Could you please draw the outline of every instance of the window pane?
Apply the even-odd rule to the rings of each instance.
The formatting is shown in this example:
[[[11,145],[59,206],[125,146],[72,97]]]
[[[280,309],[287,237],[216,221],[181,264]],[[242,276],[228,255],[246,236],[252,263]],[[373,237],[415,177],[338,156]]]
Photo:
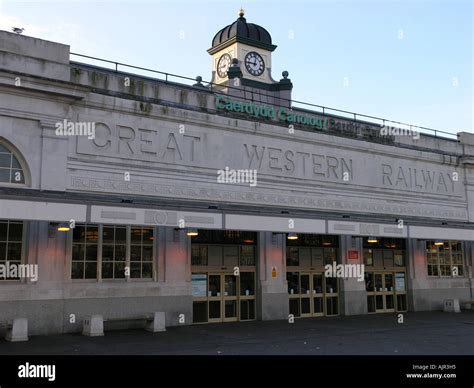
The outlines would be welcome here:
[[[325,248],[324,251],[324,261],[325,265],[327,264],[331,264],[334,262],[336,262],[336,249],[334,248]]]
[[[220,296],[221,287],[220,284],[220,275],[210,275],[209,278],[209,296]]]
[[[375,311],[375,297],[373,295],[369,295],[367,298],[368,308],[368,313],[374,313]]]
[[[152,268],[153,268],[152,263],[146,263],[142,264],[142,278],[150,279],[153,277]]]
[[[106,279],[113,278],[113,264],[112,262],[102,263],[102,278]]]
[[[243,320],[251,320],[255,319],[255,301],[253,300],[242,300],[240,303],[240,319]]]
[[[6,242],[7,240],[7,235],[8,223],[6,222],[0,222],[0,242]]]
[[[325,279],[326,283],[326,293],[337,293],[338,291],[338,278],[332,277],[334,278],[329,278],[329,277]]]
[[[0,182],[10,183],[10,171],[11,170],[7,169],[0,168]]]
[[[83,279],[83,277],[84,263],[80,262],[72,262],[72,267],[71,278],[74,279]]]
[[[193,323],[204,323],[208,321],[207,304],[207,302],[194,302],[193,305]]]
[[[130,259],[132,261],[141,261],[141,246],[139,245],[133,245],[131,246]]]
[[[116,245],[115,248],[115,261],[125,261],[126,259],[126,246],[124,245]]]
[[[375,274],[366,272],[364,276],[365,276],[366,290],[368,292],[374,292],[374,275]]]
[[[241,272],[240,275],[240,295],[247,296],[251,296],[255,295],[255,273],[251,272]]]
[[[131,228],[131,242],[132,244],[141,243],[142,241],[142,229],[140,228]]]
[[[288,272],[287,275],[288,289],[288,293],[291,294],[299,294],[299,273],[297,272]]]
[[[150,246],[147,245],[143,246],[142,260],[145,261],[152,261],[153,257],[153,246]]]
[[[311,249],[309,248],[299,248],[299,256],[300,266],[307,268],[309,268],[311,265]]]
[[[300,293],[303,294],[310,294],[310,276],[307,274],[305,274],[300,276]]]
[[[322,274],[317,274],[313,275],[313,293],[320,294],[324,293],[323,292],[323,278]]]
[[[96,279],[97,277],[97,262],[86,262],[85,265],[85,279]]]
[[[299,305],[300,303],[300,299],[298,298],[291,298],[289,302],[289,310],[290,314],[294,315],[295,317],[299,317],[300,315],[300,309]]]
[[[73,244],[72,249],[72,260],[77,261],[84,261],[84,257],[85,253],[84,244]]]
[[[238,261],[239,259],[238,255],[239,251],[238,246],[224,246],[223,253],[224,251],[224,266],[229,267],[233,267],[238,265]]]
[[[115,262],[114,269],[114,278],[118,279],[125,278],[125,263],[123,262]]]
[[[394,263],[394,252],[390,250],[384,250],[383,252],[384,266],[389,268],[393,267]]]
[[[364,249],[364,264],[368,266],[373,266],[373,250],[371,249]]]
[[[97,245],[91,245],[87,244],[86,247],[86,261],[97,261]]]
[[[98,242],[98,227],[96,226],[90,226],[88,225],[86,229],[87,230],[86,235],[86,241],[89,243],[94,243]]]
[[[0,243],[0,262],[6,260],[6,254],[7,244],[5,243]]]
[[[321,248],[313,248],[312,251],[312,266],[315,267],[322,267],[323,265],[323,249]]]
[[[124,227],[116,227],[115,234],[115,243],[118,244],[126,244],[126,228]]]
[[[14,223],[10,222],[9,227],[9,241],[12,241],[21,242],[22,240],[23,223]]]
[[[18,160],[15,156],[12,155],[12,168],[16,169],[21,170],[22,168]]]
[[[299,264],[299,259],[298,255],[299,253],[299,249],[296,247],[287,247],[287,256],[286,260],[287,262],[287,266],[298,266]]]
[[[404,257],[404,252],[402,251],[398,251],[398,250],[394,252],[394,262],[395,266],[405,266]]]
[[[154,236],[153,228],[143,228],[143,243],[146,244],[153,244]]]
[[[5,168],[10,169],[11,167],[11,154],[8,154],[0,153],[0,168]]]
[[[113,245],[103,245],[102,252],[102,261],[113,261],[114,249]]]
[[[130,277],[133,278],[140,278],[141,276],[141,264],[139,263],[131,263],[130,266]]]
[[[330,297],[326,299],[326,313],[328,316],[331,315],[338,315],[338,297]]]
[[[103,243],[106,244],[113,244],[114,242],[114,228],[112,227],[105,227],[104,225],[103,230]]]
[[[21,261],[21,250],[22,244],[20,243],[10,243],[9,241],[7,249],[7,260],[10,261]]]
[[[73,241],[74,243],[79,242],[77,243],[81,242],[81,243],[85,242],[85,226],[81,225],[76,225],[74,229],[73,230]]]

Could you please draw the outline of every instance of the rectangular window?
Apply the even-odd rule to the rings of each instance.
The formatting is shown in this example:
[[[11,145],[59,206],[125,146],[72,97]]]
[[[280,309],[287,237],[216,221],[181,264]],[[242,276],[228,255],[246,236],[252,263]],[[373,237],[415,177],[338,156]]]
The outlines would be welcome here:
[[[299,248],[295,247],[287,247],[287,253],[286,262],[287,266],[298,266],[299,264]]]
[[[373,250],[371,249],[365,249],[363,250],[364,258],[364,264],[367,266],[373,266]]]
[[[462,243],[459,241],[438,241],[430,240],[426,242],[426,246],[427,264],[428,276],[441,277],[464,276],[464,269]]]
[[[208,262],[208,252],[207,245],[195,245],[193,244],[191,249],[192,261],[192,265],[195,266],[207,266]]]
[[[132,279],[153,279],[154,228],[150,227],[133,226],[131,227],[111,225],[104,225],[102,229],[102,241],[100,245],[100,225],[77,224],[72,233],[72,250],[71,279],[98,279],[98,255],[100,248],[102,252],[101,279],[124,279],[128,276]],[[127,252],[129,252],[129,265],[127,261]]]
[[[124,279],[125,277],[127,234],[127,228],[123,226],[115,226],[104,226],[102,236],[103,236],[102,255],[102,279]]]
[[[0,221],[0,264],[6,265],[7,263],[11,264],[20,265],[21,262],[23,231],[23,223],[15,221]],[[18,280],[20,277],[10,277],[6,276],[0,278],[0,280]]]
[[[240,265],[243,266],[255,266],[255,246],[247,245],[243,245],[245,246],[240,246]]]
[[[151,279],[153,275],[153,243],[154,239],[153,228],[132,227],[131,232],[130,266],[130,277],[132,278]]]
[[[98,241],[98,226],[94,225],[76,225],[73,231],[72,258],[71,279],[97,279],[97,263]]]

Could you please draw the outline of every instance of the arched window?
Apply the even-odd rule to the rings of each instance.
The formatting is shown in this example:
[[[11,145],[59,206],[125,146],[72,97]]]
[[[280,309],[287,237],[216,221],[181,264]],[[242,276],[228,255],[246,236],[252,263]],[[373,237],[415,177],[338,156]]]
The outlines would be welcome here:
[[[19,184],[25,184],[25,174],[21,165],[18,159],[13,152],[9,150],[6,146],[0,143],[0,184],[4,183]]]

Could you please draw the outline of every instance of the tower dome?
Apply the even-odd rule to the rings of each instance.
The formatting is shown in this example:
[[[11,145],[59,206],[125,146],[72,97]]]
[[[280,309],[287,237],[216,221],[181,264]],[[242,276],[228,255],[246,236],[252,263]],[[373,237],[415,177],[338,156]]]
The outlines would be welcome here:
[[[277,46],[272,44],[272,38],[268,31],[264,28],[256,24],[251,23],[247,23],[246,19],[244,16],[244,11],[241,9],[239,13],[239,18],[231,24],[221,29],[214,37],[212,41],[212,47],[207,51],[212,54],[236,42],[243,43],[271,51],[275,50]]]

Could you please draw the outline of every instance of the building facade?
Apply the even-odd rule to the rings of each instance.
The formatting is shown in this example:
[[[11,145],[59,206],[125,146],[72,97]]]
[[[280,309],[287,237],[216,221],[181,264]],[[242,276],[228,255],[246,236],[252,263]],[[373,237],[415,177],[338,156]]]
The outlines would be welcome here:
[[[125,318],[164,310],[167,326],[213,322],[280,319],[315,316],[347,315],[443,309],[443,300],[457,298],[462,302],[473,300],[474,214],[474,134],[462,132],[453,139],[421,133],[411,137],[373,122],[298,107],[290,101],[293,86],[286,71],[278,82],[271,76],[271,54],[276,48],[267,30],[246,21],[242,12],[237,20],[217,33],[208,52],[212,57],[212,83],[185,84],[73,61],[66,45],[0,31],[0,321],[4,323],[18,317],[27,317],[31,334],[80,332],[85,316],[101,313],[106,318]]]

